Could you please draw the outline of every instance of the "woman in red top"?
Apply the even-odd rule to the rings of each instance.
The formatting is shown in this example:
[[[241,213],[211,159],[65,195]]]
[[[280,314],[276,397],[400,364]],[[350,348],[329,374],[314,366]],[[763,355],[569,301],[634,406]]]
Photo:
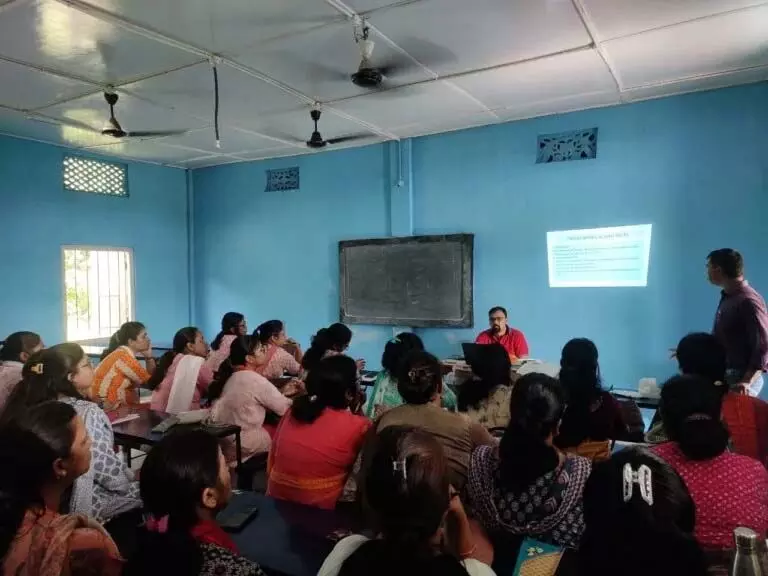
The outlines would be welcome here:
[[[654,447],[653,451],[670,464],[684,480],[696,506],[695,537],[703,548],[711,550],[733,548],[733,530],[741,525],[754,529],[763,539],[768,531],[768,473],[757,460],[727,451],[728,433],[720,418],[722,395],[716,387],[696,376],[677,376],[666,382],[661,391],[661,417],[670,442]]]
[[[362,395],[357,384],[357,365],[350,357],[340,355],[324,358],[310,371],[306,383],[307,395],[295,400],[292,408],[281,421],[275,434],[269,456],[269,478],[267,495],[325,509],[333,509],[339,498],[371,424],[367,418],[357,415],[362,405]]]
[[[150,517],[140,534],[136,552],[126,565],[125,576],[164,576],[170,574],[221,574],[243,576],[264,576],[258,565],[240,556],[233,540],[215,521],[216,514],[225,507],[231,495],[231,487],[229,470],[216,438],[202,429],[180,429],[165,436],[149,453],[141,470],[140,491],[146,511]]]

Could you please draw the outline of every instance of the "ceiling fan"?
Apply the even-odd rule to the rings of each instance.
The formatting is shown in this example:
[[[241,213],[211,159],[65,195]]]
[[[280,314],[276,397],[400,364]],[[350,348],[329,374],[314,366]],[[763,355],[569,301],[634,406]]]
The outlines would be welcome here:
[[[318,129],[318,124],[321,114],[320,108],[315,107],[310,110],[310,116],[314,123],[314,130],[310,138],[306,143],[309,148],[316,149],[324,148],[327,144],[333,145],[334,144],[362,139],[368,137],[368,134],[358,134],[324,140]]]
[[[109,136],[119,139],[127,137],[155,137],[179,135],[186,133],[188,130],[147,131],[125,131],[115,117],[114,108],[118,101],[119,96],[110,85],[104,92],[104,97],[110,108],[110,116],[101,132],[102,135]]]
[[[112,86],[108,86],[104,92],[104,97],[110,108],[110,116],[101,130],[95,129],[89,124],[85,122],[70,118],[54,118],[41,114],[28,114],[30,119],[50,124],[68,126],[93,133],[111,137],[119,140],[127,138],[139,138],[162,137],[181,135],[190,131],[188,130],[142,131],[125,131],[115,116],[114,108],[118,101],[118,95]]]

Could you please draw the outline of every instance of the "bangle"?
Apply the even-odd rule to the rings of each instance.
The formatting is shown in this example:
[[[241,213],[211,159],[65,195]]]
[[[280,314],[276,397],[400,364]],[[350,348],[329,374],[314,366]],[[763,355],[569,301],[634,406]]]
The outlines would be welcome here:
[[[470,550],[465,552],[461,552],[459,555],[462,560],[471,557],[477,550],[477,546],[475,543]]]

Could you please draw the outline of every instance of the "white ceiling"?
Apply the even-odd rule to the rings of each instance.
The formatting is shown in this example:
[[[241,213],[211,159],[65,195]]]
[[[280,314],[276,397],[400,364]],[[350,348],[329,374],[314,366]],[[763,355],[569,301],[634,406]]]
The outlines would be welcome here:
[[[310,152],[304,145],[313,128],[307,111],[314,102],[322,103],[321,131],[325,139],[358,134],[361,139],[325,148],[332,149],[730,85],[768,80],[768,0],[255,0],[0,0],[0,132],[106,154],[188,168]],[[398,63],[381,91],[365,91],[348,80],[361,59],[352,34],[357,16],[366,18],[375,39],[374,64]],[[126,130],[190,130],[183,135],[118,141],[98,133],[109,113],[101,91],[111,83],[121,96],[115,114]],[[221,148],[215,147],[211,58],[219,64]]]

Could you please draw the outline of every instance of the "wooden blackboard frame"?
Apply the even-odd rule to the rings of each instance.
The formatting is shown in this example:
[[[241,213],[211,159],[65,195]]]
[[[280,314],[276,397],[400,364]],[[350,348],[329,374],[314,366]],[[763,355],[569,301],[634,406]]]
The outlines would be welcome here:
[[[409,327],[471,328],[474,324],[473,301],[473,268],[474,234],[450,234],[448,235],[433,235],[366,239],[339,241],[339,272],[340,322],[347,324],[364,324],[387,325]],[[388,319],[377,317],[354,316],[346,313],[346,265],[345,250],[354,247],[432,243],[459,242],[462,246],[462,271],[461,318],[457,320],[431,320],[408,318],[394,318]]]

